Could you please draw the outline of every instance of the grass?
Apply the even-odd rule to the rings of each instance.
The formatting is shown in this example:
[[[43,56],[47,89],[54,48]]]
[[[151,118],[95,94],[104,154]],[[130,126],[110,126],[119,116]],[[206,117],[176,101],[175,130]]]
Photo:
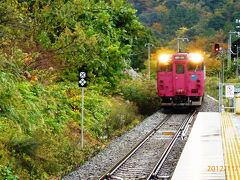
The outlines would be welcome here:
[[[218,84],[219,82],[218,77],[210,77],[208,76],[205,81],[205,94],[207,94],[215,98],[216,99],[218,99]]]

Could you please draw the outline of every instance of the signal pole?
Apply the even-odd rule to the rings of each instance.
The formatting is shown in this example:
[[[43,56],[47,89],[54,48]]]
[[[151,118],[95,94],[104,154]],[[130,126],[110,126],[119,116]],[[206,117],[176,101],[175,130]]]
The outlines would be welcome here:
[[[232,32],[229,32],[229,36],[228,45],[228,58],[227,65],[227,69],[230,69],[231,65],[231,42]]]
[[[83,148],[84,144],[84,89],[87,85],[87,81],[86,80],[87,76],[87,72],[83,71],[85,70],[80,70],[79,73],[79,83],[78,81],[79,87],[83,88],[82,89],[82,113],[81,128],[81,148]]]
[[[151,53],[151,49],[149,48],[153,47],[153,44],[149,43],[147,43],[146,45],[145,43],[145,48],[147,45],[148,49],[148,78],[150,81],[150,63]]]
[[[180,52],[180,41],[181,39],[184,43],[185,40],[188,41],[190,40],[187,38],[177,38],[177,52]]]
[[[238,57],[239,59],[238,55],[239,51],[239,46],[237,44],[237,51],[236,64],[236,77],[238,78],[239,75],[238,70],[239,69],[238,64]]]

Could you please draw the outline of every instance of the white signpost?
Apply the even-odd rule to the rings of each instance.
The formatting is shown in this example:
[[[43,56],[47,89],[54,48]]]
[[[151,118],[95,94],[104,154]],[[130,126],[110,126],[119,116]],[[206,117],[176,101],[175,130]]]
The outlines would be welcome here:
[[[226,97],[229,98],[234,98],[234,85],[226,85],[225,88]]]
[[[81,148],[83,148],[84,136],[84,132],[83,134],[84,130],[84,87],[86,87],[87,83],[86,81],[87,73],[83,71],[80,71],[79,74],[79,87],[83,88],[82,89],[82,115],[81,130]]]

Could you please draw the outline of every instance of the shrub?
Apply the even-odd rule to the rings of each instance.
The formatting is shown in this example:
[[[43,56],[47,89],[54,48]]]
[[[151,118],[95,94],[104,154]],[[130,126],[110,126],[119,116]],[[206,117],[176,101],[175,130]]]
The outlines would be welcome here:
[[[18,176],[14,175],[14,170],[13,172],[12,168],[4,166],[1,166],[0,164],[0,178],[6,180],[18,180],[19,179]]]
[[[213,97],[217,99],[218,99],[218,84],[219,80],[218,77],[207,77],[205,81],[205,95],[208,94]]]
[[[146,80],[147,81],[137,80],[126,80],[122,82],[119,88],[120,89],[120,93],[122,93],[124,98],[127,100],[128,100],[132,101],[136,103],[139,109],[139,112],[144,115],[149,115],[157,111],[160,107],[160,99],[157,95],[156,85],[156,81],[154,80],[150,81]]]
[[[123,132],[139,123],[143,118],[143,117],[138,114],[138,108],[135,103],[127,101],[125,101],[119,97],[117,98],[112,98],[110,101],[110,108],[111,110],[109,115],[106,120],[105,128],[106,134],[108,138],[112,138],[112,137],[121,135],[122,133]]]

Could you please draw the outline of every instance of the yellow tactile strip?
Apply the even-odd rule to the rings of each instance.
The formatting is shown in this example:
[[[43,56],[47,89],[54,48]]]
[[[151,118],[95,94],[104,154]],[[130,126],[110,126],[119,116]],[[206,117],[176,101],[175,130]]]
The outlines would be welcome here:
[[[237,130],[232,120],[231,115],[230,113],[223,112],[221,115],[221,132],[223,141],[224,155],[224,159],[225,167],[224,167],[226,174],[226,179],[229,180],[240,180],[240,138]]]

